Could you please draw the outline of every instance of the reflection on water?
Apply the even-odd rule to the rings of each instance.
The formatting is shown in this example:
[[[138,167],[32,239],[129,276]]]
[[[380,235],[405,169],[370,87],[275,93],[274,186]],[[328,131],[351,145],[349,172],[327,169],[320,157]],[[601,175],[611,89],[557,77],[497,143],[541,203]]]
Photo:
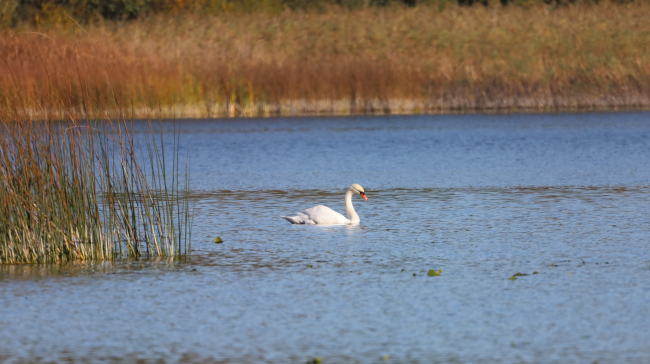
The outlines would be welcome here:
[[[386,354],[392,362],[512,362],[647,363],[650,359],[650,317],[646,312],[650,295],[650,113],[397,117],[184,121],[184,148],[191,152],[195,213],[192,256],[185,261],[131,261],[115,263],[78,263],[59,266],[0,266],[0,359],[7,361],[77,361],[156,360],[194,362],[302,362],[321,356],[324,362],[383,362]],[[362,224],[349,226],[295,226],[280,217],[321,203],[345,214],[343,195],[351,182],[363,184],[370,200],[352,199]],[[444,271],[439,277],[427,277],[429,268]],[[225,242],[213,244],[215,235]],[[518,271],[525,275],[509,280]]]
[[[23,279],[28,280],[44,278],[61,277],[83,277],[91,275],[114,274],[151,273],[157,274],[163,272],[183,271],[188,269],[188,265],[189,257],[183,256],[179,258],[168,258],[124,259],[118,262],[73,262],[58,264],[28,264],[0,265],[0,281],[4,280],[9,281],[17,279]]]

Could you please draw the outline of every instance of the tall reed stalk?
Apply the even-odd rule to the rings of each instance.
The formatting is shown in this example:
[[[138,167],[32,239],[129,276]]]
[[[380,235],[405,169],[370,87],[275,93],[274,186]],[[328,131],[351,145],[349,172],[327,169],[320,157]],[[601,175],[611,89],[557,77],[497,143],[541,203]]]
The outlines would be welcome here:
[[[0,264],[64,262],[75,260],[111,260],[122,257],[173,257],[190,253],[191,219],[188,192],[189,167],[180,163],[178,132],[174,133],[172,153],[165,153],[164,144],[169,142],[162,133],[157,134],[151,123],[126,120],[120,101],[116,97],[113,104],[96,104],[91,108],[86,86],[83,81],[88,75],[78,72],[74,77],[80,91],[76,99],[60,93],[60,84],[55,87],[47,76],[37,91],[41,96],[40,100],[28,99],[20,92],[4,93],[3,107],[0,111]],[[88,119],[79,119],[80,109]],[[68,76],[67,82],[71,85],[73,76]],[[111,88],[109,76],[106,88]],[[39,106],[27,109],[30,104]]]

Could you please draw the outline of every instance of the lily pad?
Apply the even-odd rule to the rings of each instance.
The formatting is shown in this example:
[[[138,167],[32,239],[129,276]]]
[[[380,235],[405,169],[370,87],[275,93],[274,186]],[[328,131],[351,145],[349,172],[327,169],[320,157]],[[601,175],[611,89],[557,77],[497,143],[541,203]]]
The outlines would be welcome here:
[[[427,275],[431,277],[436,276],[440,276],[442,272],[442,270],[429,270]]]

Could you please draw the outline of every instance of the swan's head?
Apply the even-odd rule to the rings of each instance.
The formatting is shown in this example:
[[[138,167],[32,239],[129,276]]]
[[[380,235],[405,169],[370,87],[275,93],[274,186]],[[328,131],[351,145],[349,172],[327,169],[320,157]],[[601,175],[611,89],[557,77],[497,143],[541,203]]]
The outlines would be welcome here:
[[[352,184],[349,188],[350,191],[360,194],[360,195],[363,199],[367,201],[368,199],[366,195],[363,187],[358,184]]]

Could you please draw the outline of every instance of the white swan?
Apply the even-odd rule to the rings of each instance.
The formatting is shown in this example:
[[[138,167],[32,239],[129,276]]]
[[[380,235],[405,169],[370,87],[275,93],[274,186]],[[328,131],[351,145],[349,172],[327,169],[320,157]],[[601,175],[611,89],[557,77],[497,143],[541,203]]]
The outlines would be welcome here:
[[[347,191],[345,195],[345,201],[346,209],[349,219],[337,212],[323,205],[316,206],[299,212],[297,216],[291,217],[281,216],[292,224],[358,224],[360,220],[358,215],[354,209],[352,203],[352,195],[355,193],[359,194],[366,202],[368,199],[365,194],[363,187],[358,184],[352,184]]]

